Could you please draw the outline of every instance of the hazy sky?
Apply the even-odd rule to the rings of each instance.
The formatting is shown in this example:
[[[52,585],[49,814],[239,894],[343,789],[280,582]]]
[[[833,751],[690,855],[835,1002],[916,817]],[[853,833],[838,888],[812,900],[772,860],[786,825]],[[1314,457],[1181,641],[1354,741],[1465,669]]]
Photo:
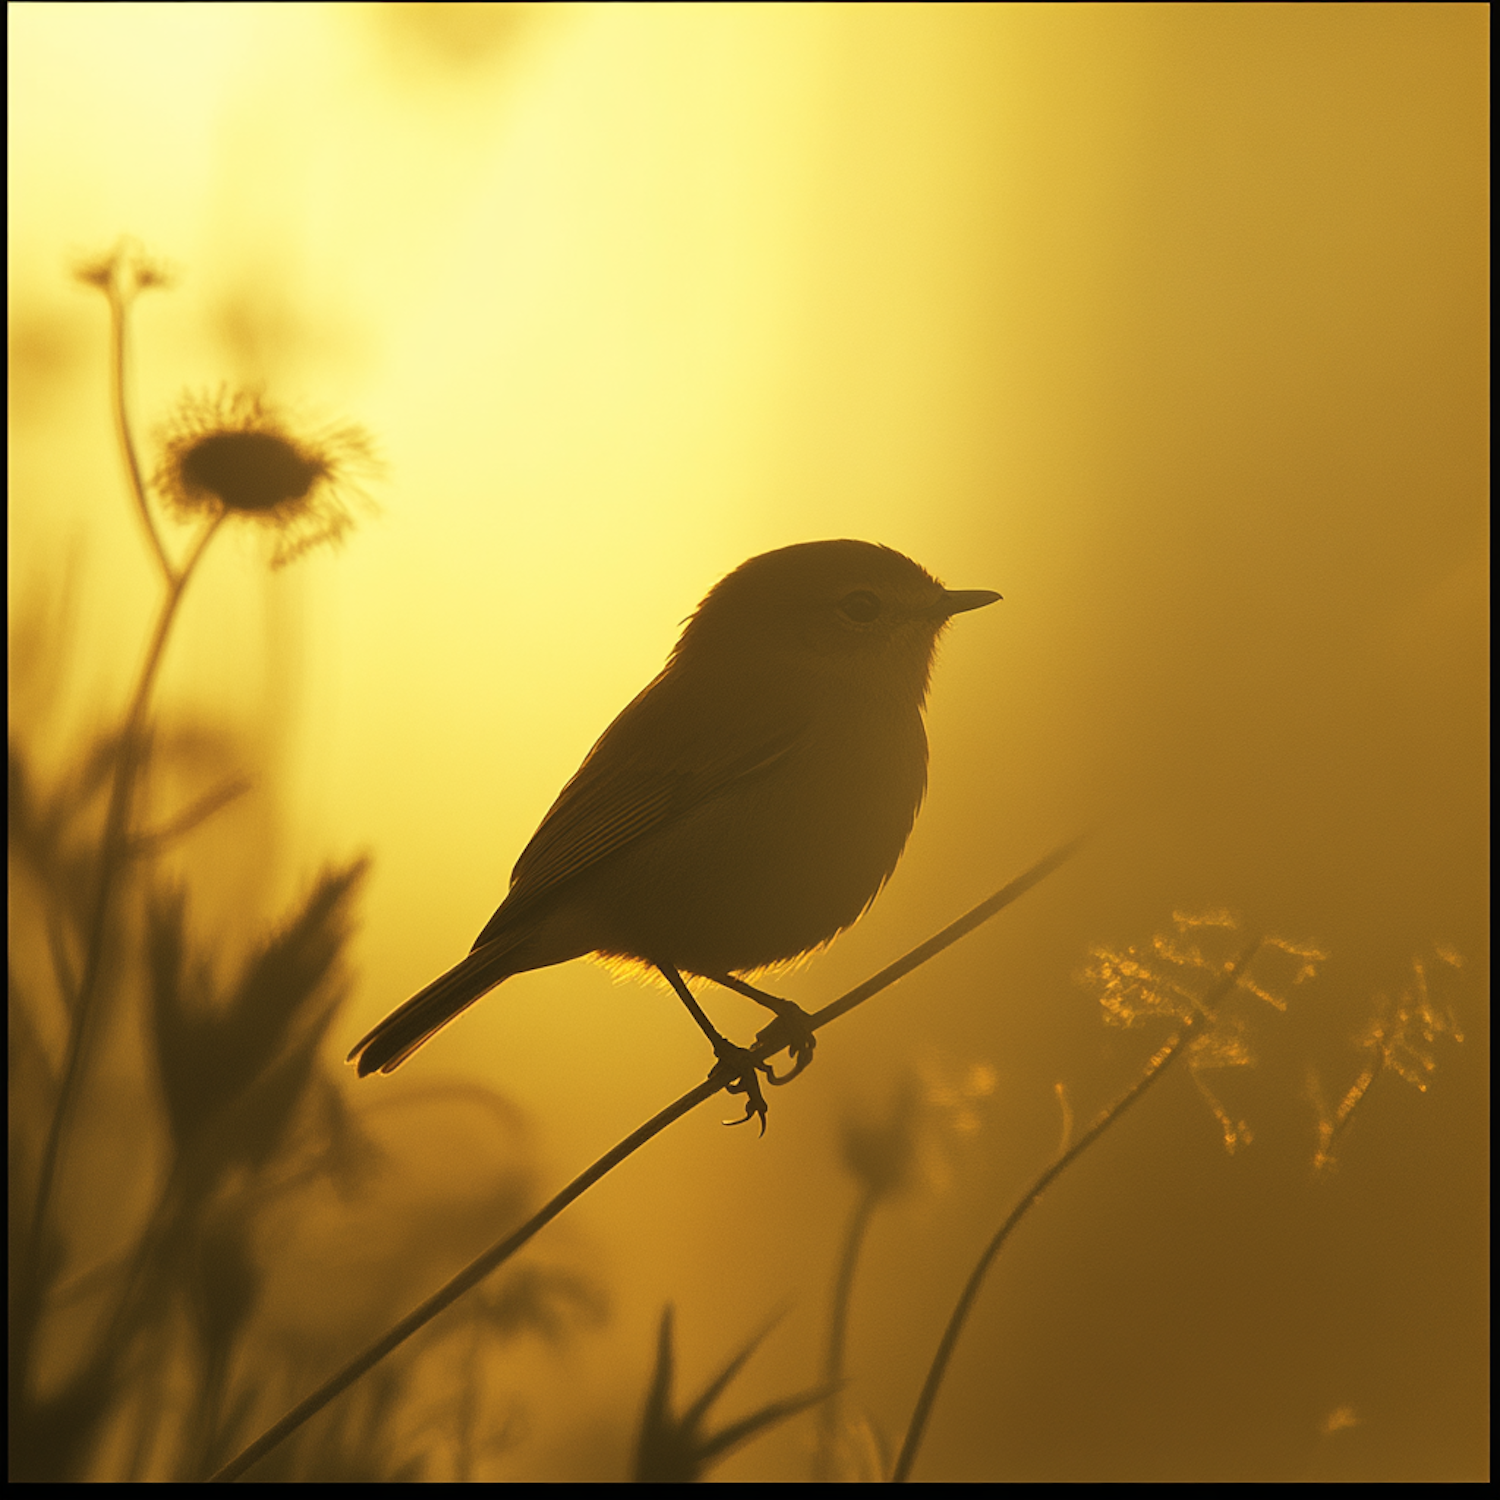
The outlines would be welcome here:
[[[154,581],[112,446],[103,304],[68,279],[70,264],[130,233],[180,273],[136,310],[133,386],[143,432],[159,427],[183,389],[262,387],[307,423],[362,422],[385,460],[370,517],[344,546],[269,576],[257,539],[225,539],[191,598],[163,685],[164,711],[216,718],[248,736],[258,791],[197,836],[192,871],[207,923],[242,945],[330,859],[371,852],[354,993],[329,1056],[469,948],[537,820],[609,719],[656,671],[702,593],[747,555],[811,537],[860,536],[905,550],[952,587],[999,589],[1006,602],[954,622],[933,676],[930,797],[900,871],[861,926],[781,985],[821,1005],[1088,825],[1094,846],[1006,917],[826,1034],[815,1068],[773,1102],[768,1136],[720,1130],[721,1100],[678,1126],[558,1225],[559,1243],[610,1287],[613,1320],[574,1352],[527,1366],[532,1435],[495,1470],[512,1478],[610,1472],[644,1387],[659,1307],[675,1301],[690,1386],[781,1305],[793,1309],[737,1392],[742,1409],[813,1382],[826,1290],[852,1190],[838,1168],[838,1121],[889,1096],[905,1065],[996,1080],[949,1164],[947,1188],[894,1209],[873,1228],[852,1321],[853,1397],[897,1439],[939,1326],[977,1249],[1057,1142],[1059,1081],[1082,1122],[1133,1079],[1163,1033],[1105,1032],[1078,976],[1093,944],[1146,945],[1179,911],[1231,907],[1245,925],[1327,950],[1327,970],[1256,1043],[1264,1065],[1226,1108],[1252,1117],[1258,1140],[1233,1156],[1185,1073],[1048,1200],[986,1292],[918,1472],[936,1478],[1475,1478],[1486,1472],[1483,1316],[1487,922],[1487,7],[1474,5],[476,6],[23,4],[10,6],[11,602],[49,596],[73,556],[78,610],[65,724],[117,712],[147,628]],[[707,1049],[669,995],[582,963],[514,979],[390,1080],[349,1084],[356,1102],[460,1075],[483,1080],[520,1107],[547,1192],[704,1072]],[[1466,959],[1449,989],[1469,1041],[1443,1054],[1429,1096],[1384,1080],[1363,1105],[1336,1178],[1313,1183],[1309,1068],[1337,1098],[1361,1066],[1350,1040],[1436,944]],[[395,1170],[461,1181],[483,1121],[402,1136]],[[791,1427],[726,1464],[723,1477],[804,1475],[808,1432]],[[761,1024],[737,998],[709,1006],[739,1036]]]

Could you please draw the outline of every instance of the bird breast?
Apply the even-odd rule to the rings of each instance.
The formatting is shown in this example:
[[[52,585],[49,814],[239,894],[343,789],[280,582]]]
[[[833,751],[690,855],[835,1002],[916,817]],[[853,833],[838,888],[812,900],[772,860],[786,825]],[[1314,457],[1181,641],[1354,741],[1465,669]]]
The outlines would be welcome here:
[[[823,944],[858,918],[896,867],[926,788],[926,741],[919,710],[914,706],[902,714],[824,716],[785,756],[639,839],[576,881],[559,916],[587,949],[708,974],[752,970],[799,956]]]

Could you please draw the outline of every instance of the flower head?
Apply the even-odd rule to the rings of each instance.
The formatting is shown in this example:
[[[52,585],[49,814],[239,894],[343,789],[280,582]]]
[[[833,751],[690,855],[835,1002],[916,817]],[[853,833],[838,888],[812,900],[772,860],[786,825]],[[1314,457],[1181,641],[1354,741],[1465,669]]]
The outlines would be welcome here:
[[[199,512],[244,518],[271,529],[275,538],[272,566],[277,568],[318,543],[339,541],[354,523],[350,501],[370,502],[357,484],[377,467],[368,435],[356,426],[336,426],[311,435],[296,435],[286,417],[252,392],[185,397],[163,438],[161,458],[154,477],[155,488],[169,507],[184,516]]]

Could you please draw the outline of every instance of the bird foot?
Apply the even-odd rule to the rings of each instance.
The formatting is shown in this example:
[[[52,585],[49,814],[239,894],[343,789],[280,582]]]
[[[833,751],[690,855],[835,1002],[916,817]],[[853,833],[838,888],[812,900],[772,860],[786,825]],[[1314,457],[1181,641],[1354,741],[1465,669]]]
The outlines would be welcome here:
[[[777,998],[775,1019],[756,1036],[757,1044],[774,1043],[773,1052],[786,1048],[793,1065],[787,1073],[777,1075],[767,1064],[763,1067],[769,1083],[775,1086],[785,1085],[800,1074],[811,1063],[816,1044],[816,1036],[812,1027],[810,1014],[793,1002]],[[776,997],[762,997],[763,1004]]]
[[[765,1134],[768,1110],[758,1075],[762,1071],[775,1083],[775,1077],[769,1065],[756,1060],[752,1052],[737,1046],[721,1037],[714,1044],[717,1061],[709,1076],[710,1080],[722,1080],[726,1092],[746,1096],[745,1113],[741,1118],[722,1122],[727,1125],[740,1125],[754,1118],[759,1118],[761,1136]]]

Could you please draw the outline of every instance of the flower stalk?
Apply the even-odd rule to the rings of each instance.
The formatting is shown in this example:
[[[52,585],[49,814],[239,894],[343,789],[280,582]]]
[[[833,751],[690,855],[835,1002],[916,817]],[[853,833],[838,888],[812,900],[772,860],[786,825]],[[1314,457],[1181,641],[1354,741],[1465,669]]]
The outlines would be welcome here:
[[[62,1145],[77,1096],[101,978],[117,879],[130,856],[132,799],[145,754],[146,726],[152,693],[182,599],[199,563],[224,520],[223,514],[209,520],[180,571],[173,570],[147,511],[147,526],[166,570],[167,586],[119,739],[98,864],[97,887],[90,920],[83,967],[73,997],[65,1059],[41,1156],[21,1285],[33,1289]],[[117,322],[123,317],[123,304],[113,295],[110,302]]]

